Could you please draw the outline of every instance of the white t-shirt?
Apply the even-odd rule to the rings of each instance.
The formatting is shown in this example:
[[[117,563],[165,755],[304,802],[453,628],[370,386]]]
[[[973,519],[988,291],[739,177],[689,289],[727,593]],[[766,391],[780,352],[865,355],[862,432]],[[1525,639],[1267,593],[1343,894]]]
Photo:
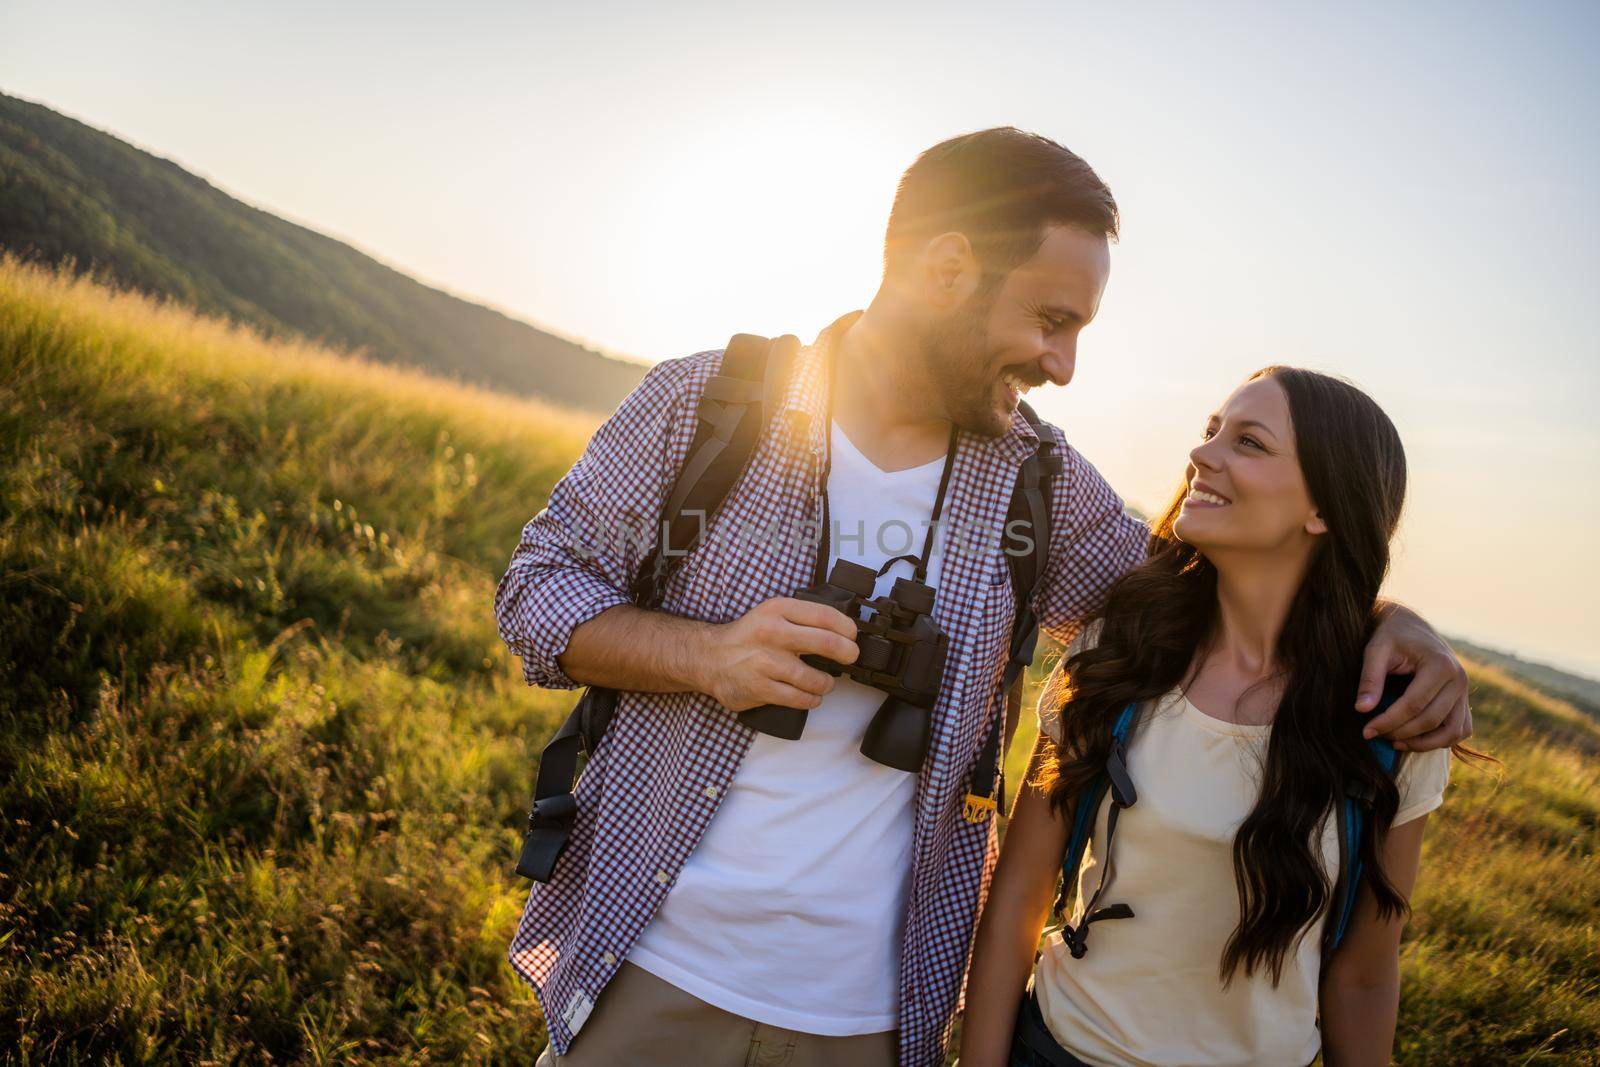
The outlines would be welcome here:
[[[1287,955],[1279,987],[1260,968],[1248,979],[1240,969],[1226,990],[1219,979],[1221,953],[1240,916],[1231,852],[1237,828],[1255,805],[1270,726],[1234,724],[1208,716],[1176,690],[1144,707],[1128,752],[1128,767],[1137,791],[1136,803],[1121,812],[1113,848],[1114,874],[1100,904],[1127,903],[1135,916],[1096,922],[1089,927],[1087,955],[1074,960],[1057,931],[1046,940],[1034,981],[1042,1014],[1050,1031],[1067,1050],[1090,1062],[1107,1066],[1309,1064],[1320,1049],[1317,1015],[1321,953],[1320,924]],[[1429,813],[1441,804],[1449,770],[1449,750],[1405,753],[1396,780],[1401,798],[1393,826]],[[1099,809],[1091,847],[1080,872],[1079,905],[1099,884],[1109,800]],[[1338,864],[1336,831],[1329,820],[1322,838],[1322,855],[1329,871]],[[1041,730],[1059,740],[1061,726],[1053,708],[1040,707]]]
[[[801,739],[790,741],[757,734],[712,822],[658,911],[628,955],[630,962],[707,1003],[758,1022],[812,1034],[840,1036],[880,1032],[897,1028],[900,954],[912,861],[916,776],[872,761],[858,751],[862,736],[886,695],[843,677],[810,715]],[[834,557],[877,568],[894,556],[921,551],[944,460],[896,472],[879,470],[834,425],[828,490],[831,516],[840,535],[830,539]],[[912,577],[913,565],[902,561],[878,579],[877,594],[887,595],[896,577]],[[927,582],[936,589],[941,553],[937,538]]]

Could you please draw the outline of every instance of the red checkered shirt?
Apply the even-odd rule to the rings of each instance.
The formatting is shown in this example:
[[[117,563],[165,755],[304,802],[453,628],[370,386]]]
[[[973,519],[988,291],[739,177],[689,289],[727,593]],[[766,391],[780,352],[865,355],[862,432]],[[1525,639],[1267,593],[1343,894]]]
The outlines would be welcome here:
[[[555,1051],[563,1054],[709,825],[755,734],[708,695],[621,693],[613,722],[579,781],[573,833],[549,883],[533,886],[509,953],[510,963],[536,990]],[[993,818],[974,824],[961,817],[968,779],[991,719],[1005,710],[1001,680],[1016,610],[1003,551],[952,551],[948,539],[934,617],[949,636],[948,658],[916,799],[913,869],[900,965],[899,1039],[902,1064],[940,1064],[956,1012],[975,926],[998,848]],[[627,593],[650,539],[608,536],[618,529],[655,531],[670,487],[691,445],[699,396],[720,365],[720,351],[659,363],[594,435],[579,461],[554,488],[547,506],[527,524],[494,598],[499,634],[521,661],[529,685],[575,688],[557,661],[576,626],[629,599]],[[783,402],[722,509],[667,585],[662,611],[712,622],[731,622],[768,597],[790,594],[811,583],[815,552],[800,540],[779,538],[758,546],[718,532],[816,523],[821,513],[828,351],[855,316],[846,316],[798,353]],[[1098,607],[1110,582],[1145,558],[1146,532],[1094,468],[1051,427],[1065,464],[1054,486],[1051,553],[1035,598],[1041,627],[1066,642]],[[943,520],[952,529],[1002,530],[1019,465],[1034,452],[1037,436],[1020,413],[998,438],[960,433]]]

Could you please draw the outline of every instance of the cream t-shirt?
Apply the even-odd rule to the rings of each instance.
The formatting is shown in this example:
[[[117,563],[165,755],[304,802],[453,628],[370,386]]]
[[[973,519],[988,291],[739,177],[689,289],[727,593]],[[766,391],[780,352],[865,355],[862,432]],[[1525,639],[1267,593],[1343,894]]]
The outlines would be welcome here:
[[[1255,805],[1270,726],[1232,724],[1206,715],[1176,690],[1143,706],[1127,756],[1137,793],[1136,803],[1120,813],[1114,848],[1113,878],[1100,904],[1129,904],[1134,917],[1099,921],[1089,927],[1087,955],[1073,960],[1058,931],[1050,934],[1036,970],[1037,997],[1049,1030],[1064,1047],[1086,1061],[1103,1065],[1225,1065],[1308,1064],[1320,1049],[1317,1015],[1321,951],[1320,924],[1286,958],[1281,983],[1274,989],[1269,973],[1237,974],[1225,990],[1218,975],[1222,951],[1240,916],[1231,855],[1236,830]],[[1404,754],[1396,781],[1401,796],[1394,826],[1420,817],[1441,805],[1449,768],[1449,750]],[[1078,913],[1099,884],[1109,797],[1098,810],[1091,846],[1080,871]],[[1321,839],[1324,861],[1331,871],[1338,863],[1336,830],[1328,820]],[[1051,709],[1041,708],[1041,731],[1059,740],[1061,723]]]

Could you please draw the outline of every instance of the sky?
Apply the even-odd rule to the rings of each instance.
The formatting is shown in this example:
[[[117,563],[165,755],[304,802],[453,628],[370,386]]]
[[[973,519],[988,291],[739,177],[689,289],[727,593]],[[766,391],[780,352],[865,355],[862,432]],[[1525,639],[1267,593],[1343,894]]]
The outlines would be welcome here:
[[[990,4],[402,3],[61,4],[8,0],[0,8],[0,90],[41,102],[176,161],[242,199],[347,241],[416,277],[609,351],[651,362],[719,346],[734,332],[814,334],[836,316],[868,303],[879,282],[882,232],[898,174],[923,149],[951,135],[1005,123],[1047,134],[1087,158],[1115,192],[1124,221],[1101,314],[1082,335],[1075,381],[1031,398],[1134,506],[1153,511],[1174,491],[1208,414],[1255,368],[1280,361],[1343,374],[1373,394],[1400,427],[1412,469],[1411,491],[1388,590],[1448,632],[1600,676],[1596,403],[1600,390],[1600,114],[1600,5],[1426,3]]]

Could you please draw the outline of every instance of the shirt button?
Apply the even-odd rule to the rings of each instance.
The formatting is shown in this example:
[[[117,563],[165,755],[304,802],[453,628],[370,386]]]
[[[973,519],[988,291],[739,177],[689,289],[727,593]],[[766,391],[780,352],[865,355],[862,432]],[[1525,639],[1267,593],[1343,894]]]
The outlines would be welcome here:
[[[666,870],[659,870],[655,876],[657,882],[664,885],[670,881],[670,876]]]
[[[703,791],[705,796],[714,800],[719,794],[719,789],[714,785],[706,785]]]
[[[602,954],[602,959],[605,964],[609,966],[616,963],[616,957],[612,952],[607,951]]]

